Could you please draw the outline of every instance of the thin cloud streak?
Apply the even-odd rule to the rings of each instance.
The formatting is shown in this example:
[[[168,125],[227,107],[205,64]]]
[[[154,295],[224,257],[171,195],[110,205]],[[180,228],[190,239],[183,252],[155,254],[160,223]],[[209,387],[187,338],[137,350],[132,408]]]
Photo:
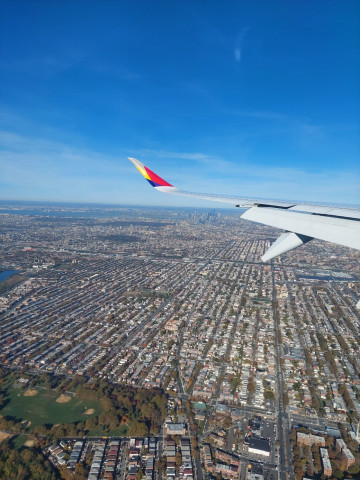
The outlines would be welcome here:
[[[206,161],[210,158],[208,155],[201,153],[185,153],[157,150],[143,149],[136,152],[140,155],[147,156],[152,156],[158,158],[164,158],[179,159],[199,161]]]
[[[261,119],[269,120],[284,121],[291,120],[292,118],[291,116],[277,112],[265,111],[252,111],[240,110],[236,110],[234,111],[224,111],[223,113],[236,116],[243,117]]]
[[[234,56],[237,63],[241,62],[242,57],[243,43],[243,41],[247,34],[249,30],[249,28],[245,26],[238,34],[235,41]]]

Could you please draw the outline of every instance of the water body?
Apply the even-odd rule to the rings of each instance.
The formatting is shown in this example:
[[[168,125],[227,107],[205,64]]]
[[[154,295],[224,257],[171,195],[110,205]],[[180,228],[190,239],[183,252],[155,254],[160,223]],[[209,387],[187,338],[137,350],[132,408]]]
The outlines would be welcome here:
[[[0,274],[0,282],[7,280],[8,278],[17,273],[21,273],[19,271],[15,270],[11,270],[7,271],[2,271]]]

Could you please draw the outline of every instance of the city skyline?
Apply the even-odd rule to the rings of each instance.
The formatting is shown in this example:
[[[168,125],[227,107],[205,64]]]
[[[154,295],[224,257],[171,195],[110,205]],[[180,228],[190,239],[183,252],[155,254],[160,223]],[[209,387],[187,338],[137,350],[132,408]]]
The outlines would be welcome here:
[[[1,199],[155,205],[218,206],[207,202],[162,197],[145,186],[127,160],[130,155],[146,163],[170,183],[190,191],[353,204],[360,204],[359,135],[357,45],[358,13],[355,2],[333,2],[329,5],[278,2],[275,6],[263,2],[221,5],[184,2],[180,4],[150,6],[147,2],[92,4],[34,4],[22,2],[2,2],[2,47],[0,58],[2,72],[1,121]]]

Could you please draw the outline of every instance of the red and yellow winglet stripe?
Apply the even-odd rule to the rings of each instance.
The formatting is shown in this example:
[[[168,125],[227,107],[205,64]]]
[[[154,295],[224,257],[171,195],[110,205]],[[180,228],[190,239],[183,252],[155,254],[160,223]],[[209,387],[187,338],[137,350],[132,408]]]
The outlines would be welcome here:
[[[134,165],[138,170],[153,187],[173,187],[173,186],[164,180],[152,171],[139,161],[133,158],[128,157],[128,158]]]

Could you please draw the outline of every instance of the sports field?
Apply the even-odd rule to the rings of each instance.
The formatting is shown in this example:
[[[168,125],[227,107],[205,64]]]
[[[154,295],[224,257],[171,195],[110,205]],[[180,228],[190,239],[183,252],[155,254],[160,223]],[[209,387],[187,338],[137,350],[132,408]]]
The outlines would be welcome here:
[[[102,411],[99,403],[95,401],[90,401],[80,400],[75,397],[70,397],[66,402],[62,403],[64,397],[53,391],[39,389],[35,395],[24,395],[24,392],[19,392],[19,389],[10,389],[8,397],[9,403],[0,411],[0,415],[14,417],[18,420],[31,420],[30,430],[36,426],[47,424],[58,424],[71,423],[77,421],[86,421],[90,414],[84,415],[87,410],[94,409],[93,415],[98,415]]]

